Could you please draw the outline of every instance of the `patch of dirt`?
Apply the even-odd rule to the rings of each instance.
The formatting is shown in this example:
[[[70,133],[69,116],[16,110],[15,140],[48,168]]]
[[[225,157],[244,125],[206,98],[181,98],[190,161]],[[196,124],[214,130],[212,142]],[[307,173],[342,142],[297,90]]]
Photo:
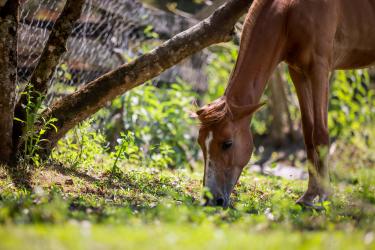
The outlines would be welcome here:
[[[79,191],[80,187],[77,185],[66,185],[67,182],[72,181],[72,177],[68,175],[58,172],[52,169],[45,169],[41,170],[37,170],[37,171],[34,175],[32,180],[33,186],[40,186],[44,188],[48,188],[53,186],[57,186],[61,187],[64,192],[75,192]],[[89,185],[91,184],[87,183],[85,184]]]

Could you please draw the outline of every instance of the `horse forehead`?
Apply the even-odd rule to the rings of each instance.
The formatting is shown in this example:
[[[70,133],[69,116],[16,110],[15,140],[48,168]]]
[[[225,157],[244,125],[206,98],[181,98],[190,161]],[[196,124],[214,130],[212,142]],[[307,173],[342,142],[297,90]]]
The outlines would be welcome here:
[[[229,126],[213,126],[215,127],[206,128],[201,130],[200,133],[200,141],[206,145],[206,140],[210,139],[208,140],[211,142],[214,140],[223,140],[227,138],[230,138],[235,130],[233,127]]]

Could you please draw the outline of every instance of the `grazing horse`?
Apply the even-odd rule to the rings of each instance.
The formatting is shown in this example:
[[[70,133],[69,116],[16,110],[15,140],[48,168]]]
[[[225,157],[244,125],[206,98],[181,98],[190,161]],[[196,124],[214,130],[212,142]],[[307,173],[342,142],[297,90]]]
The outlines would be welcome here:
[[[362,68],[375,63],[375,0],[255,0],[252,5],[244,22],[238,58],[224,96],[196,112],[201,124],[198,141],[203,152],[205,164],[203,185],[208,188],[212,194],[207,205],[229,206],[230,195],[244,167],[250,159],[253,148],[253,141],[249,126],[253,113],[263,105],[259,103],[269,77],[281,61],[286,62],[298,96],[302,120],[304,138],[309,164],[309,177],[307,190],[296,202],[302,205],[313,206],[316,198],[320,201],[326,200],[330,194],[328,168],[328,156],[329,138],[327,120],[330,72],[336,69],[345,69]]]

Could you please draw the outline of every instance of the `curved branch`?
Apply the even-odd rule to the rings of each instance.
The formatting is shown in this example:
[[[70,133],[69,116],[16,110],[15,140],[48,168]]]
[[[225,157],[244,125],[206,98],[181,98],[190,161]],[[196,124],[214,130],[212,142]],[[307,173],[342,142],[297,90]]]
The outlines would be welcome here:
[[[207,47],[214,44],[230,40],[233,32],[233,28],[238,19],[246,12],[252,1],[248,0],[229,0],[227,3],[214,12],[211,16],[187,30],[177,35],[152,51],[141,56],[129,63],[125,64],[117,69],[89,83],[72,94],[55,103],[43,113],[43,117],[47,119],[53,117],[58,119],[57,123],[58,131],[50,130],[45,135],[46,145],[43,145],[44,151],[39,153],[43,156],[48,155],[59,139],[63,137],[68,131],[103,107],[106,103],[123,94],[129,90],[157,76],[167,69],[177,64],[182,60]]]

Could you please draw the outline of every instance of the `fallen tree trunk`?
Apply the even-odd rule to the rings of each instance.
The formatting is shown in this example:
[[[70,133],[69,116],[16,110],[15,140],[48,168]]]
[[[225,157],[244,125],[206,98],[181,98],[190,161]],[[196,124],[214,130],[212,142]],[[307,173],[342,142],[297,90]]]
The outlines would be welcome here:
[[[43,151],[38,153],[43,157],[48,156],[58,140],[62,138],[66,133],[80,122],[84,120],[96,112],[108,102],[131,89],[157,76],[167,69],[177,64],[182,60],[207,47],[213,44],[229,41],[233,33],[233,28],[239,18],[246,12],[252,1],[246,0],[230,0],[206,19],[196,25],[172,38],[160,46],[150,52],[139,57],[133,61],[118,68],[89,83],[72,94],[55,103],[42,114],[43,118],[48,119],[52,117],[57,119],[56,126],[59,131],[49,130],[44,135],[44,145],[42,145]]]

